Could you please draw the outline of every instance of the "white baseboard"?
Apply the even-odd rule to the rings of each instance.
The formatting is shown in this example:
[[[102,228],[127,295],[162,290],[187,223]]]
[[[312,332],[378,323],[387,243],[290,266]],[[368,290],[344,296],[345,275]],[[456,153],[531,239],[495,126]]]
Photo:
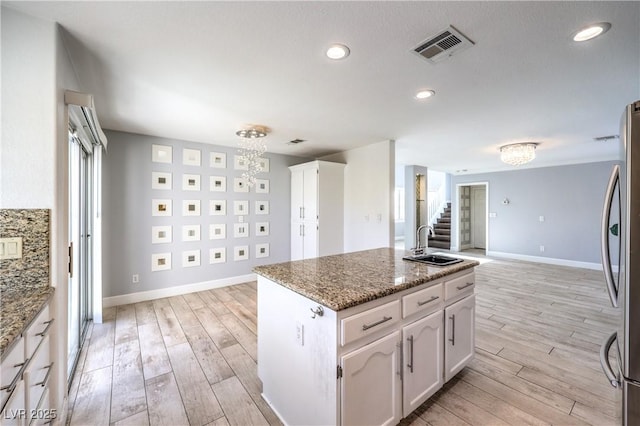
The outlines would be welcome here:
[[[553,258],[537,256],[526,255],[509,253],[492,251],[487,251],[485,256],[492,257],[505,258],[510,259],[557,265],[596,270],[602,270],[602,265],[599,263],[584,262]]]
[[[160,289],[140,292],[103,298],[103,308],[141,302],[146,301],[185,294],[212,289],[243,283],[251,281],[256,281],[256,274],[247,274],[245,275],[237,276],[215,280]]]

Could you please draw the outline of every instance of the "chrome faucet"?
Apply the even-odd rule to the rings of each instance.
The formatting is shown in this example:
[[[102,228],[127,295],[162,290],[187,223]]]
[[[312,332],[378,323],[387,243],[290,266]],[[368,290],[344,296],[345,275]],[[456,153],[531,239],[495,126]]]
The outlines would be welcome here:
[[[412,251],[414,256],[423,254],[426,249],[428,249],[428,235],[434,236],[435,234],[432,226],[427,225],[423,225],[417,228],[416,235],[416,247]],[[420,238],[420,232],[426,228],[428,232],[424,247],[422,246]]]

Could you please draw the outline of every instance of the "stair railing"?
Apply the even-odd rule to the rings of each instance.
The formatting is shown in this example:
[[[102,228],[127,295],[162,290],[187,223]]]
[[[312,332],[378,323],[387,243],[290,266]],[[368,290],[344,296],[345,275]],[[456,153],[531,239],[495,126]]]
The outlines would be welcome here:
[[[428,205],[427,209],[428,225],[433,226],[436,222],[446,205],[445,188],[443,184],[436,190],[432,191],[428,191]]]

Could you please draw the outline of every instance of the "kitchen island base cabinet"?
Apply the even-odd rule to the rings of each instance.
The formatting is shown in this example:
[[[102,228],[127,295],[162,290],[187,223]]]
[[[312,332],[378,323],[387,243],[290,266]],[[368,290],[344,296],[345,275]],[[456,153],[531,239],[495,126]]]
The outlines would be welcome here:
[[[472,359],[475,353],[475,296],[471,295],[447,307],[445,311],[445,334],[446,338],[445,347],[445,383],[452,378]]]
[[[265,277],[258,275],[258,374],[263,383],[263,396],[285,425],[394,425],[412,412],[436,392],[471,360],[474,354],[474,328],[475,299],[473,292],[474,275],[467,270],[416,287],[337,311],[324,306]],[[449,282],[460,289],[442,300]]]
[[[400,332],[395,332],[350,353],[341,358],[342,371],[341,390],[341,419],[343,425],[395,425],[402,419],[402,406],[401,389]]]

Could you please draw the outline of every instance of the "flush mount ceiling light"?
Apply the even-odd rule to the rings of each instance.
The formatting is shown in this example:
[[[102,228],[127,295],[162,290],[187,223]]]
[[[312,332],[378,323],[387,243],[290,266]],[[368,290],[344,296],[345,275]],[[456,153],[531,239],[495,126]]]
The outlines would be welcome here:
[[[236,135],[240,138],[238,151],[240,160],[246,169],[241,175],[246,181],[248,186],[251,187],[256,183],[256,175],[262,171],[263,158],[262,156],[266,151],[266,145],[263,139],[270,130],[263,126],[250,126],[237,131]]]
[[[415,94],[415,98],[420,100],[429,98],[435,95],[435,91],[431,90],[420,90]]]
[[[507,145],[500,147],[500,157],[503,162],[507,164],[517,166],[525,164],[531,161],[535,158],[535,150],[538,143],[526,142],[528,143],[516,143]]]
[[[573,36],[573,40],[577,42],[581,42],[593,39],[594,38],[605,33],[611,28],[611,24],[606,22],[599,23],[593,24],[576,32]]]
[[[350,49],[346,45],[340,44],[333,44],[327,49],[326,54],[330,59],[337,60],[343,59],[350,55]]]

